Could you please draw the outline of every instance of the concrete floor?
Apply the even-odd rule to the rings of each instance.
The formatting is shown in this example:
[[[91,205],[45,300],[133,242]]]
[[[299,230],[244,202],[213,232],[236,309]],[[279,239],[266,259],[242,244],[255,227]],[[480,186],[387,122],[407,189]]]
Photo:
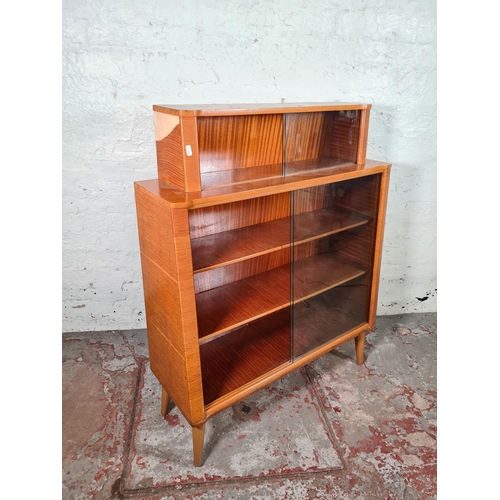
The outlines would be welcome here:
[[[63,499],[114,499],[123,498],[162,499],[414,499],[423,500],[436,498],[436,314],[409,314],[401,316],[379,317],[376,329],[367,335],[364,366],[357,366],[352,341],[211,419],[206,426],[204,464],[200,469],[192,466],[191,429],[175,407],[164,419],[160,414],[160,387],[149,369],[145,330],[63,334]]]

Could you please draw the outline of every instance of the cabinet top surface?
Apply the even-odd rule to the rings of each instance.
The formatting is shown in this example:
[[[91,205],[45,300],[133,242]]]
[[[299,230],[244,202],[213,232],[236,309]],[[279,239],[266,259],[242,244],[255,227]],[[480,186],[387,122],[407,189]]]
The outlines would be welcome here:
[[[279,177],[223,186],[216,186],[197,192],[184,192],[158,179],[134,182],[137,188],[142,188],[163,199],[173,208],[194,208],[213,205],[296,190],[362,176],[375,174],[390,170],[392,164],[371,160],[367,160],[365,165],[354,164],[302,173],[286,177]]]
[[[153,110],[159,112],[170,114],[186,116],[212,116],[260,114],[295,113],[310,112],[333,111],[364,109],[370,109],[372,104],[329,102],[311,102],[307,103],[257,103],[225,104],[188,104],[184,105],[170,104],[153,105]]]

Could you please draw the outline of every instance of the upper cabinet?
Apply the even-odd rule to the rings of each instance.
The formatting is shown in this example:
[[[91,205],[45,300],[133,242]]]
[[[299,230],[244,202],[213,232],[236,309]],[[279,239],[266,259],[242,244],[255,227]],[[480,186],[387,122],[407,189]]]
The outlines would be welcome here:
[[[327,104],[305,104],[259,105],[217,106],[182,106],[154,105],[154,119],[159,179],[185,192],[197,192],[208,188],[316,172],[320,170],[365,164],[369,117],[371,104]]]

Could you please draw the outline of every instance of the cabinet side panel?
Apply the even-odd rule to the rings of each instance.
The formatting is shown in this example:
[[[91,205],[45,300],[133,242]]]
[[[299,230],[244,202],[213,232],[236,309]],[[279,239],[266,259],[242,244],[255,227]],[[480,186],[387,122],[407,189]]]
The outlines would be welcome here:
[[[369,124],[370,112],[370,108],[368,108],[360,111],[361,115],[360,119],[359,132],[358,148],[356,162],[358,164],[364,165],[366,162],[366,157],[367,143]]]
[[[181,307],[179,293],[179,288],[178,284],[150,259],[141,253],[141,259],[147,324],[154,323],[156,326],[179,352],[184,352],[185,344],[184,333],[182,327]]]
[[[180,119],[178,116],[169,115],[164,113],[154,112],[154,119],[158,174],[158,178],[163,181],[182,190],[185,190],[184,157]]]
[[[171,213],[166,203],[162,201],[160,197],[135,183],[135,190],[137,214],[137,219],[141,254],[143,254],[167,273],[174,281],[178,281],[177,270],[177,264],[172,249],[174,237]]]
[[[158,360],[158,346],[166,341],[187,362],[176,365],[180,371],[173,379],[160,379],[166,391],[173,394],[178,378],[187,380],[186,403],[175,403],[184,405],[182,411],[191,424],[203,419],[204,414],[195,305],[194,296],[193,280],[189,273],[192,268],[189,241],[189,230],[186,210],[172,210],[164,200],[136,184],[136,201],[142,265],[148,335],[153,335],[152,331],[159,331],[162,337],[155,337],[154,343],[149,346],[150,358]],[[173,352],[168,346],[164,346],[161,351],[167,354]],[[155,363],[156,373],[165,375]],[[172,359],[164,358],[161,363],[172,363]],[[149,331],[152,324],[153,330]]]
[[[382,249],[384,234],[387,202],[390,173],[390,169],[389,168],[381,174],[380,192],[378,212],[376,237],[375,242],[375,246],[372,284],[370,297],[369,316],[369,320],[370,328],[373,329],[375,325],[377,308],[380,273],[382,253]]]
[[[189,192],[196,192],[201,190],[200,169],[198,146],[197,125],[197,118],[193,116],[181,117],[182,143],[182,150],[184,161],[184,185],[183,190]]]
[[[173,250],[177,264],[178,278],[178,286],[181,318],[184,337],[184,349],[186,361],[186,370],[189,387],[189,395],[193,422],[201,421],[204,417],[204,408],[199,345],[198,340],[198,328],[194,287],[192,257],[189,229],[188,209],[175,209],[171,211],[174,235]]]
[[[148,340],[150,364],[152,371],[160,383],[165,389],[188,421],[193,421],[191,414],[191,407],[189,397],[190,390],[187,378],[186,361],[182,355],[174,348],[168,339],[162,332],[153,322],[148,320]]]

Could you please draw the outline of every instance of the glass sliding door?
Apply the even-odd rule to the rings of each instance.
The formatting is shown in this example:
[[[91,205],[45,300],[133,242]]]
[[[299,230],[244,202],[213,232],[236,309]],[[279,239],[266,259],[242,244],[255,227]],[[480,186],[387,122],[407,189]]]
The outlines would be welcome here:
[[[292,359],[298,358],[339,336],[367,322],[368,318],[371,279],[373,264],[380,183],[380,175],[375,175],[299,190],[292,193],[292,284],[291,288],[292,304]]]
[[[193,269],[193,274],[203,387],[205,404],[209,404],[283,364],[289,363],[291,355],[291,314],[290,310],[291,264],[291,239],[290,192],[278,194],[189,210],[189,221]]]
[[[284,175],[286,176],[318,170],[343,167],[356,164],[359,146],[360,126],[360,110],[349,110],[347,111],[335,111],[285,114],[283,119],[284,137],[283,141]]]

